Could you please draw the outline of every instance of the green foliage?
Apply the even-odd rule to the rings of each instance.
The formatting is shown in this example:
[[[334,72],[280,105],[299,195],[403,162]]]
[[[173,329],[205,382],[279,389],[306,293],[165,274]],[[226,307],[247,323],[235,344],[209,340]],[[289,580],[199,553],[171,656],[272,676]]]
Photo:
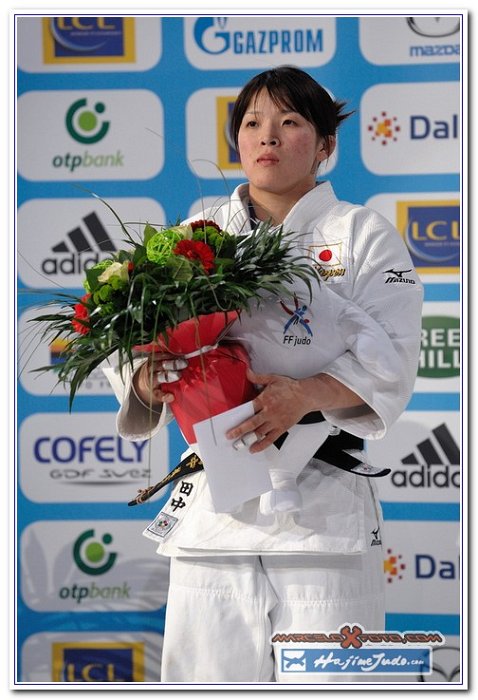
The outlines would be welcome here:
[[[82,298],[63,295],[49,303],[62,305],[61,312],[39,316],[34,321],[41,324],[45,340],[61,338],[68,342],[61,363],[44,368],[56,372],[59,381],[70,386],[70,406],[78,389],[91,372],[114,353],[119,352],[120,362],[132,362],[135,346],[147,344],[185,319],[220,311],[248,311],[252,303],[269,296],[287,298],[292,296],[290,285],[299,280],[305,283],[311,294],[311,282],[319,278],[308,257],[297,253],[296,235],[262,222],[250,234],[234,236],[210,226],[192,231],[189,226],[159,231],[147,224],[142,239],[139,243],[128,237],[129,248],[116,253],[112,260],[103,261],[87,272],[85,284],[90,294]],[[173,254],[175,244],[186,237],[208,244],[214,250],[214,268],[207,272],[199,260]],[[88,310],[87,322],[77,318],[78,303]],[[99,278],[104,274],[109,277],[102,283]],[[75,318],[80,325],[71,325]]]

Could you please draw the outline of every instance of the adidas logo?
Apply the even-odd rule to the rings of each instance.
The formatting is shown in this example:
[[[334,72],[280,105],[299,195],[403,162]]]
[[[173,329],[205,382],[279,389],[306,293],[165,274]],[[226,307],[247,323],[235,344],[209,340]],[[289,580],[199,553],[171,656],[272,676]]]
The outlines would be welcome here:
[[[55,256],[44,259],[41,265],[42,272],[47,275],[55,275],[60,273],[69,275],[74,274],[83,274],[85,270],[91,267],[108,255],[100,255],[115,252],[116,248],[113,242],[98,216],[94,211],[82,218],[83,226],[79,226],[67,232],[65,239],[55,245],[51,249]]]
[[[417,444],[416,452],[412,452],[401,460],[402,465],[413,468],[398,469],[394,470],[391,476],[391,480],[394,486],[398,488],[408,487],[415,488],[460,488],[460,449],[445,423],[433,429],[431,437]]]

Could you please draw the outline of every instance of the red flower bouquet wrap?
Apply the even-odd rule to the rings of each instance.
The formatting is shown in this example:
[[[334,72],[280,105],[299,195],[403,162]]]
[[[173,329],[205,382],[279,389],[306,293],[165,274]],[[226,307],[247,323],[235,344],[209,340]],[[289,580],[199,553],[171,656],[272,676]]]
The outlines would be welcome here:
[[[246,350],[237,342],[225,342],[221,344],[220,339],[229,325],[238,317],[238,312],[216,312],[181,322],[176,328],[166,330],[167,340],[160,335],[156,342],[142,346],[136,346],[135,350],[148,353],[155,352],[167,352],[184,357],[188,362],[187,368],[183,370],[178,381],[161,385],[161,389],[175,396],[170,408],[184,436],[189,443],[195,443],[194,424],[228,410],[253,399],[256,394],[254,387],[248,380],[246,375],[249,359]]]

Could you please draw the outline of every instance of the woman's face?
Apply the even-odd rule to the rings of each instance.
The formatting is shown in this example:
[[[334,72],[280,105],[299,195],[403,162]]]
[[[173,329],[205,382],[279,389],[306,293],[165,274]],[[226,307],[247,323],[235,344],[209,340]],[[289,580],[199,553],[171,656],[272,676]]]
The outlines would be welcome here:
[[[298,113],[276,105],[264,89],[256,97],[247,108],[239,130],[238,141],[241,164],[250,184],[251,195],[265,192],[277,195],[286,195],[297,200],[314,187],[318,164],[328,156],[325,146],[325,140],[317,135],[314,125]]]

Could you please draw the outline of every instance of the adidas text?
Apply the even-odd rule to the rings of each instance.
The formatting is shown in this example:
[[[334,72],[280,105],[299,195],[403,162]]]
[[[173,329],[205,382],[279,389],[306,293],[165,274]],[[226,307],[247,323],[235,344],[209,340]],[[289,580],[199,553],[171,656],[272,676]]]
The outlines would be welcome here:
[[[68,275],[73,274],[82,274],[100,261],[104,256],[100,257],[98,253],[89,252],[85,254],[77,253],[73,253],[56,258],[55,257],[45,258],[42,263],[41,268],[42,272],[47,275],[56,275],[60,273]]]
[[[448,465],[422,465],[414,470],[404,469],[394,469],[391,479],[394,486],[398,488],[410,487],[413,488],[439,488],[460,487],[460,469],[454,469]]]

